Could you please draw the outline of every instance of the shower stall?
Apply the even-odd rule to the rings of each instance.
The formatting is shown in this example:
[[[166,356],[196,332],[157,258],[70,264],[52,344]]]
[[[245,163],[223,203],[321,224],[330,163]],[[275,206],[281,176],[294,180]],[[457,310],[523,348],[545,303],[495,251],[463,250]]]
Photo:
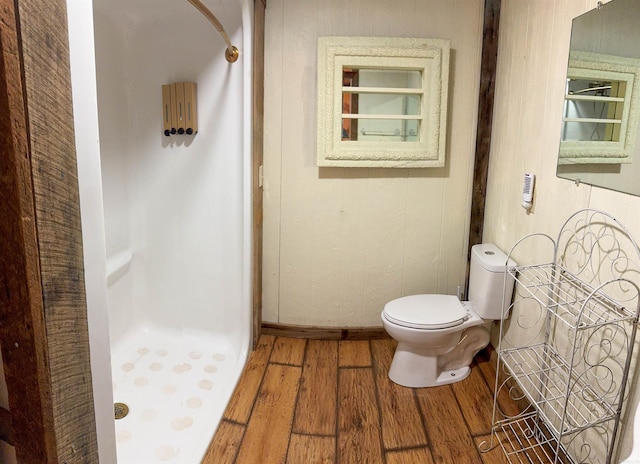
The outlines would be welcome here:
[[[211,23],[185,0],[68,0],[70,48],[92,366],[100,461],[128,464],[163,462],[199,464],[216,429],[246,359],[250,338],[251,304],[251,83],[252,3],[248,0],[204,0],[207,7],[216,14],[240,54],[235,64],[225,60],[226,44]],[[177,82],[197,83],[198,133],[166,136],[163,132],[162,85]],[[114,420],[114,402],[119,404],[115,413],[124,417]]]

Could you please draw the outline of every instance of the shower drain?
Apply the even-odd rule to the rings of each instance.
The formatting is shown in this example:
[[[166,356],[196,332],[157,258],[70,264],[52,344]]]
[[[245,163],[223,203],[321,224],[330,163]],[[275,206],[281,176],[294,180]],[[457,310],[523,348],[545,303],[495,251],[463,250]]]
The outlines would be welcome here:
[[[116,420],[124,418],[129,412],[129,407],[124,403],[123,403],[118,402],[114,403],[114,415]]]

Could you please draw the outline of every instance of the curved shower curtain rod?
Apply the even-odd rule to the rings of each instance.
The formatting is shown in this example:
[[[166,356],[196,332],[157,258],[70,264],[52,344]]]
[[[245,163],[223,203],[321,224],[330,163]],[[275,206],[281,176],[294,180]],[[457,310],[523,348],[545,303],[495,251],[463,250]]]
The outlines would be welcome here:
[[[219,21],[209,9],[199,0],[186,0],[190,3],[197,9],[213,24],[220,34],[224,40],[227,46],[225,53],[225,57],[228,62],[233,63],[238,59],[239,53],[238,49],[232,45],[222,25]]]

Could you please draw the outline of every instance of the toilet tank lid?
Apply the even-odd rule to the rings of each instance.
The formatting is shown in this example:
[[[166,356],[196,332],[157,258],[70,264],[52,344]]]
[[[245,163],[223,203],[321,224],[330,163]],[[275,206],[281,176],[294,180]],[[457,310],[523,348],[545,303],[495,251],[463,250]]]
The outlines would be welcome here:
[[[472,253],[475,257],[478,263],[485,269],[492,272],[505,272],[507,268],[511,268],[517,266],[516,262],[511,259],[508,260],[508,266],[507,263],[507,256],[505,252],[492,243],[486,243],[482,244],[477,244],[472,247]]]
[[[456,296],[451,295],[429,294],[423,294],[421,295],[413,295],[400,298],[390,301],[385,305],[384,312],[388,320],[402,326],[423,329],[436,329],[452,327],[463,323],[467,316],[467,312]]]

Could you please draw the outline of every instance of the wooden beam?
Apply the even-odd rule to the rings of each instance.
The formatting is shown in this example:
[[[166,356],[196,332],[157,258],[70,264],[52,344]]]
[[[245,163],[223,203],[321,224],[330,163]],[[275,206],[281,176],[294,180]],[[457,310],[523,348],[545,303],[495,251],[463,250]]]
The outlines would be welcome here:
[[[4,408],[0,408],[0,440],[10,445],[14,446],[13,427],[12,422],[11,415],[10,411]]]
[[[34,198],[38,236],[43,308],[46,331],[42,336],[46,341],[48,369],[51,380],[51,397],[58,460],[66,464],[97,463],[97,442],[92,384],[84,277],[84,269],[71,90],[69,43],[67,28],[66,0],[17,0],[24,70]]]
[[[0,118],[0,238],[0,340],[7,386],[12,428],[11,440],[15,448],[18,462],[52,464],[58,462],[57,457],[47,351],[39,261],[28,136],[20,46],[20,36],[14,0],[0,0]],[[3,422],[7,423],[5,412]]]
[[[486,191],[491,143],[495,81],[497,62],[499,27],[501,0],[485,0],[483,38],[481,65],[480,86],[478,110],[477,132],[473,184],[468,254],[470,258],[471,246],[482,242]]]
[[[256,0],[254,4],[253,65],[253,152],[252,156],[253,174],[252,188],[253,230],[253,286],[252,290],[253,298],[253,348],[257,346],[261,330],[262,316],[262,272],[263,254],[262,250],[263,244],[263,190],[260,177],[263,162],[264,102],[264,50],[265,16],[266,0]]]

